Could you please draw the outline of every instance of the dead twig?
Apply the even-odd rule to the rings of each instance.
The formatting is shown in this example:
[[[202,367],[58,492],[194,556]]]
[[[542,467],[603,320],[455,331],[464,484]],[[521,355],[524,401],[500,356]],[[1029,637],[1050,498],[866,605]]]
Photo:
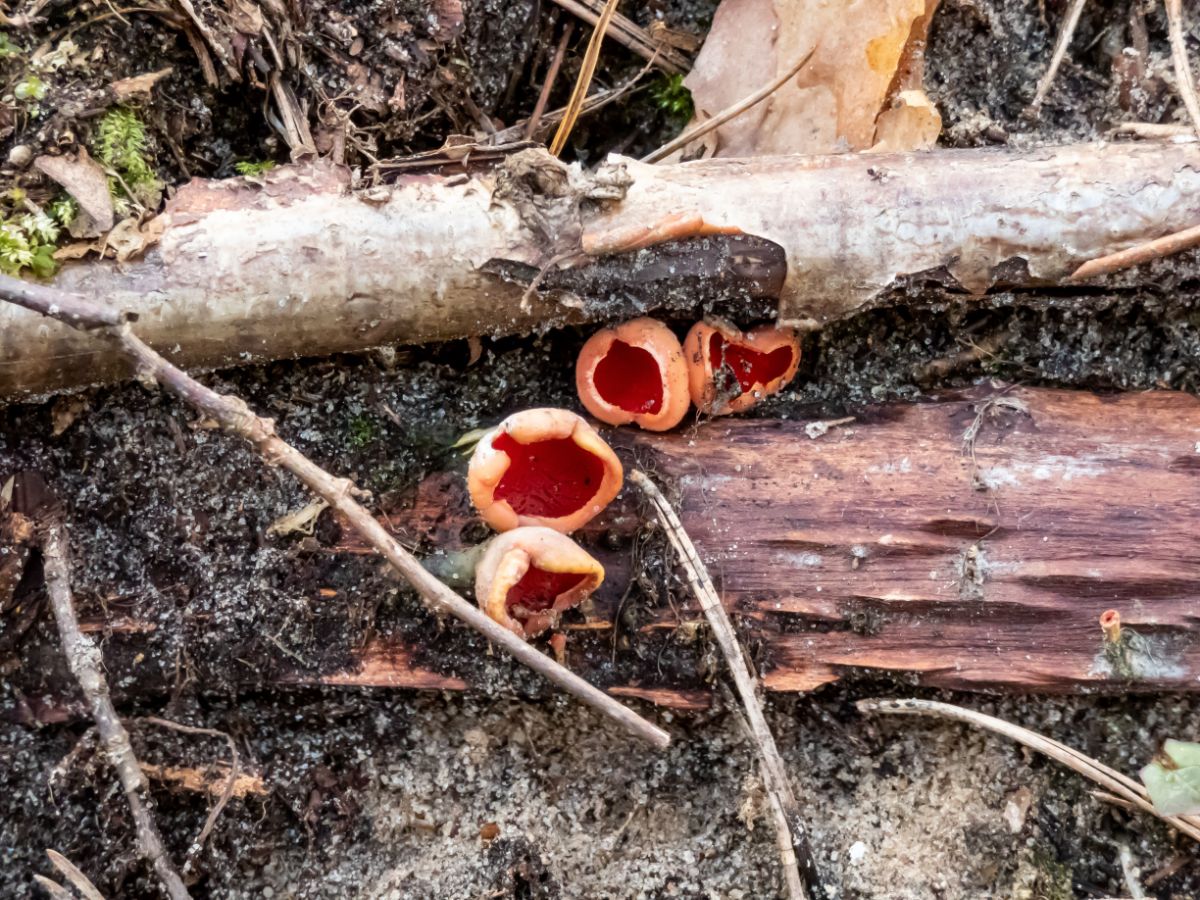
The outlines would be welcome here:
[[[658,40],[631,20],[619,13],[615,12],[605,34],[669,74],[683,74],[691,68],[688,59],[671,47],[667,42]],[[604,0],[553,0],[556,4],[594,27],[599,20],[604,7]]]
[[[0,276],[0,298],[86,331],[98,330],[115,342],[140,373],[159,382],[225,430],[248,441],[268,465],[282,466],[328,503],[410,583],[431,609],[448,612],[533,670],[626,728],[630,733],[661,749],[669,745],[670,735],[560,665],[492,619],[430,574],[352,495],[360,492],[348,478],[335,478],[275,434],[273,421],[256,416],[239,397],[218,394],[197,382],[134,335],[121,311],[54,288],[26,283],[9,276]]]
[[[1171,256],[1200,245],[1200,226],[1195,226],[1121,251],[1091,260],[1079,266],[1069,277],[1068,281],[1081,281],[1112,273],[1157,259]]]
[[[524,135],[525,140],[531,140],[542,118],[572,35],[574,31],[574,22],[568,22],[564,28],[563,32],[547,71],[543,85],[533,111],[525,126]]]
[[[679,136],[641,159],[641,162],[650,163],[658,162],[700,137],[752,108],[775,92],[795,76],[809,60],[815,51],[815,46],[806,53],[782,75],[767,85],[740,101],[727,108],[695,128]]]
[[[787,775],[786,769],[764,715],[759,697],[757,680],[751,671],[730,620],[705,567],[673,508],[652,480],[636,468],[629,473],[629,479],[641,489],[654,508],[658,518],[679,558],[690,586],[705,614],[713,634],[724,656],[746,714],[748,726],[758,754],[765,788],[771,803],[785,881],[789,898],[825,897],[798,804]]]
[[[856,704],[860,712],[928,716],[950,719],[1000,734],[1043,754],[1101,785],[1108,792],[1158,818],[1177,830],[1200,842],[1200,816],[1164,816],[1155,809],[1142,785],[1125,775],[1061,743],[1015,724],[962,707],[940,702],[917,699],[864,699]]]
[[[216,803],[211,809],[199,834],[189,847],[183,868],[186,873],[190,869],[224,808],[232,797],[239,780],[240,768],[240,761],[235,742],[229,734],[215,729],[185,725],[157,717],[143,717],[140,721],[186,734],[216,737],[226,740],[230,753],[230,771],[224,787]]]
[[[1184,137],[1196,138],[1196,130],[1190,126],[1141,122],[1125,122],[1117,125],[1111,131],[1111,135],[1125,135],[1150,140],[1169,140]]]
[[[1062,27],[1059,34],[1048,68],[1039,82],[1031,107],[1034,112],[1040,107],[1052,85],[1063,60],[1082,13],[1087,0],[1072,0]]]
[[[617,0],[607,0],[604,8],[589,40],[579,74],[567,104],[566,111],[549,147],[550,152],[556,156],[560,154],[578,118],[592,80],[599,57],[604,36],[616,10]]]
[[[1173,65],[1179,92],[1198,136],[1200,136],[1200,103],[1198,99],[1184,40],[1184,31],[1182,19],[1181,0],[1164,0],[1168,23]]]
[[[52,510],[39,522],[47,591],[69,667],[78,682],[91,709],[101,741],[110,762],[116,770],[134,817],[137,843],[142,857],[149,862],[168,896],[173,900],[186,900],[190,895],[173,863],[168,856],[149,806],[143,796],[148,784],[113,704],[102,669],[102,657],[96,645],[80,631],[70,587],[67,540],[60,511]]]

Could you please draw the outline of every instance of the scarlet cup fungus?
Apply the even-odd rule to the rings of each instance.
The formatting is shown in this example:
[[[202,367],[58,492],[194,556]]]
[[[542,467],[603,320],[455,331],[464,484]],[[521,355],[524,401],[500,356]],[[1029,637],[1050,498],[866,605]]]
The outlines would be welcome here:
[[[572,412],[563,409],[541,408],[514,413],[481,439],[475,449],[468,469],[468,487],[471,499],[485,521],[498,531],[507,531],[522,525],[542,525],[567,534],[580,528],[607,506],[620,490],[623,479],[622,465],[613,451],[584,419]]]
[[[590,413],[602,421],[615,425],[634,423],[647,430],[663,431],[678,425],[689,409],[688,374],[681,344],[670,329],[657,320],[643,317],[597,332],[583,346],[576,364],[576,386],[581,401]]]
[[[490,617],[522,637],[533,637],[555,624],[562,612],[577,605],[599,587],[604,577],[603,566],[568,537],[547,527],[525,526],[509,531],[491,540],[476,568],[476,598],[481,609]]]
[[[798,367],[801,351],[799,334],[793,329],[764,325],[744,333],[724,321],[698,322],[689,332],[684,343],[688,368],[691,399],[700,411],[714,416],[745,411],[763,398],[779,391],[791,381]]]

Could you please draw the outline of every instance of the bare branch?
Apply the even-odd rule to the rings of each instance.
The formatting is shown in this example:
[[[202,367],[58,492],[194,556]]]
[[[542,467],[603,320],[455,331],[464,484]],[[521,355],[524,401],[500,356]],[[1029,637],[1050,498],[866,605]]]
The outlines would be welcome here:
[[[120,780],[134,817],[137,843],[142,857],[148,861],[171,900],[187,900],[189,893],[165,849],[149,806],[144,798],[147,783],[124,728],[113,705],[102,669],[101,655],[95,644],[80,630],[70,587],[65,526],[56,510],[42,524],[42,549],[47,590],[69,667],[78,682],[91,709],[103,747]]]
[[[29,292],[23,282],[8,276],[0,276],[0,298],[80,328],[103,328],[144,376],[152,377],[228,431],[247,440],[267,464],[283,466],[332,507],[409,582],[432,609],[449,612],[539,674],[625,727],[629,732],[660,749],[670,745],[670,735],[582,679],[495,621],[434,577],[351,495],[359,492],[349,479],[335,478],[275,434],[273,420],[257,417],[240,398],[218,394],[197,382],[134,335],[128,324],[112,325],[115,311],[48,287]]]

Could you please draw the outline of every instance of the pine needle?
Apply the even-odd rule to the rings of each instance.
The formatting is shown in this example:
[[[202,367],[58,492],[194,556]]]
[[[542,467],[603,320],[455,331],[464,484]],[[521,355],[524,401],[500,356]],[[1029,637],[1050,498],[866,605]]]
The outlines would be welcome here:
[[[604,36],[616,12],[617,0],[607,0],[604,8],[589,40],[580,72],[567,105],[566,112],[557,129],[549,149],[553,155],[559,156],[579,116],[597,65]]]

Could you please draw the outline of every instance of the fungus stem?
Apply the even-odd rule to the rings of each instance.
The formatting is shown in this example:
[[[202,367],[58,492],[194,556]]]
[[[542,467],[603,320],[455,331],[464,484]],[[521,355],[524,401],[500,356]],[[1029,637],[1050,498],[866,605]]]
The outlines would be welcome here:
[[[462,590],[473,587],[476,569],[483,554],[495,538],[491,538],[476,545],[458,550],[438,550],[421,560],[422,566],[439,580],[456,590]]]

